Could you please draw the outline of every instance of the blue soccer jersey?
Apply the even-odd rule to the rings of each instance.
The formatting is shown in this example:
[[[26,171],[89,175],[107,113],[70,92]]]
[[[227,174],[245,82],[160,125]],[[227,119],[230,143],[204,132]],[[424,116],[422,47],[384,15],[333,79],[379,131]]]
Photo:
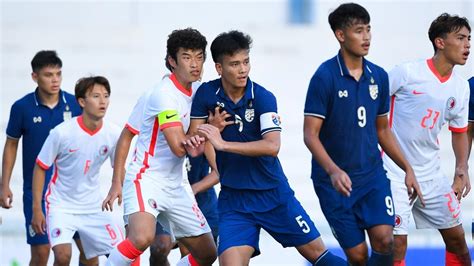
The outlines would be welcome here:
[[[248,79],[245,94],[239,102],[235,103],[226,96],[222,87],[220,78],[203,84],[199,88],[193,101],[191,113],[191,119],[203,119],[207,118],[209,111],[214,111],[218,105],[228,113],[232,115],[233,125],[226,126],[221,134],[224,141],[239,142],[248,142],[261,140],[263,135],[271,131],[281,131],[280,122],[277,112],[277,106],[276,99],[272,93],[256,83]],[[262,156],[256,157],[246,156],[228,152],[216,151],[216,161],[220,176],[221,185],[227,187],[234,189],[265,190],[276,188],[281,184],[287,182],[278,158],[271,156]]]
[[[378,147],[378,140],[376,128],[376,120],[378,116],[388,115],[389,109],[389,85],[387,73],[380,67],[364,59],[363,64],[363,73],[358,81],[351,76],[343,60],[341,53],[322,64],[311,79],[307,94],[304,112],[306,116],[314,116],[324,119],[319,136],[322,143],[332,160],[349,175],[354,185],[370,182],[366,177],[375,177],[379,171],[384,171],[380,151]],[[330,177],[313,157],[312,162],[312,179],[316,182],[330,182]]]
[[[24,180],[23,187],[24,197],[32,199],[32,180],[33,168],[39,152],[51,129],[64,121],[81,114],[82,110],[76,100],[74,96],[64,91],[60,91],[58,104],[52,109],[42,104],[38,95],[38,88],[36,91],[28,94],[14,103],[11,108],[9,120],[6,133],[9,138],[18,139],[22,137],[23,175]],[[49,169],[46,174],[45,189],[49,182],[52,169]]]
[[[474,77],[471,77],[469,80],[470,93],[469,106],[469,113],[468,118],[469,122],[474,122]]]

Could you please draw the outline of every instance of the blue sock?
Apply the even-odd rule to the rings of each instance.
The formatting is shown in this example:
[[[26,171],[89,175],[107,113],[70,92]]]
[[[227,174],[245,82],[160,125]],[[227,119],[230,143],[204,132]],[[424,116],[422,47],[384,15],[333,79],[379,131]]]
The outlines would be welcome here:
[[[333,254],[328,250],[327,250],[321,254],[313,265],[316,266],[324,266],[328,265],[333,266],[347,266],[348,264],[345,260]]]
[[[370,257],[367,265],[370,266],[378,266],[393,265],[393,253],[384,254],[376,252],[377,251],[372,250],[371,255]]]

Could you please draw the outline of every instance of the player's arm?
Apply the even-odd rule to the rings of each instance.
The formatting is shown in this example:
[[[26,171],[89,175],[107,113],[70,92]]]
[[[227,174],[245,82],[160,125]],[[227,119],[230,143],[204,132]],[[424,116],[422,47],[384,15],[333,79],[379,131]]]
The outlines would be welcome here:
[[[352,189],[352,184],[350,179],[348,175],[343,170],[338,167],[330,157],[325,148],[321,142],[319,136],[320,131],[324,121],[323,119],[318,117],[312,116],[304,116],[304,142],[314,158],[323,168],[328,174],[330,176],[333,187],[339,192],[346,196],[350,196],[350,193]]]
[[[218,183],[219,183],[219,176],[215,160],[215,152],[214,147],[209,143],[211,142],[207,142],[205,148],[205,155],[211,169],[210,173],[199,181],[191,185],[192,190],[195,195],[199,193],[207,190],[212,187]]]
[[[376,120],[377,135],[378,137],[379,143],[383,150],[401,169],[405,171],[405,183],[407,187],[407,191],[411,202],[415,200],[418,195],[422,204],[424,207],[424,200],[413,170],[411,166],[405,158],[401,149],[391,130],[388,120],[387,115],[379,115]]]
[[[468,166],[467,162],[469,154],[469,138],[467,132],[456,132],[452,131],[452,145],[456,161],[454,181],[452,187],[457,196],[459,200],[463,197],[467,196],[471,188],[468,172]]]
[[[33,201],[33,208],[32,206],[33,214],[31,224],[35,232],[41,234],[45,234],[46,230],[46,223],[44,214],[42,209],[42,205],[43,189],[45,181],[45,174],[48,167],[41,162],[42,161],[37,160],[37,163],[34,168],[33,173],[32,191]]]
[[[2,173],[0,185],[0,203],[1,207],[8,209],[12,207],[13,198],[13,194],[10,188],[10,182],[14,165],[15,164],[18,147],[19,139],[16,139],[8,137],[6,138],[3,154],[2,167]]]
[[[469,121],[468,126],[468,157],[470,156],[472,145],[472,141],[474,137],[474,121]]]
[[[122,201],[122,190],[123,182],[125,175],[125,165],[128,154],[132,140],[136,134],[126,127],[122,131],[116,145],[114,160],[113,174],[111,187],[107,196],[104,200],[102,204],[102,210],[113,210],[113,204],[116,198],[120,207]]]

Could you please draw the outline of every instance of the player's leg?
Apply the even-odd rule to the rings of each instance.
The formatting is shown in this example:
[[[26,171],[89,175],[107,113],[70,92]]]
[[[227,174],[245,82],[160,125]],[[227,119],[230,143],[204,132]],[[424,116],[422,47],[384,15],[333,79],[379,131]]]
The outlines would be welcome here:
[[[28,196],[23,195],[23,211],[25,219],[25,223],[26,235],[27,242],[30,246],[30,250],[31,254],[30,261],[29,265],[36,266],[46,266],[47,264],[50,252],[50,246],[47,234],[42,235],[40,234],[36,234],[31,226],[32,214],[32,201]],[[42,206],[44,214],[45,212],[44,201],[42,201]]]
[[[395,225],[393,230],[394,238],[394,266],[404,266],[407,248],[408,231],[409,223],[412,211],[412,205],[410,205],[410,201],[407,193],[407,189],[404,183],[395,181],[391,181],[391,188],[394,206],[395,208]],[[413,204],[421,206],[420,202],[417,201]]]
[[[363,194],[354,207],[355,211],[360,219],[360,224],[362,228],[367,228],[367,232],[369,236],[372,250],[370,257],[368,261],[367,265],[389,265],[393,263],[393,231],[395,220],[395,210],[389,181],[385,173],[380,173],[375,178],[376,182],[371,186],[367,184]]]
[[[272,237],[285,247],[295,247],[301,255],[314,265],[347,265],[347,262],[329,252],[323,242],[318,231],[308,215],[299,202],[291,192],[286,195],[288,196],[280,195],[283,203],[272,209],[266,212],[252,213],[256,218],[258,223],[268,232],[272,235]]]
[[[69,266],[70,264],[71,257],[72,251],[71,244],[69,243],[67,244],[61,244],[55,245],[52,249],[54,253],[54,266]]]
[[[446,246],[446,266],[455,265],[461,265],[466,266],[471,265],[471,259],[465,238],[465,234],[462,225],[458,225],[454,227],[447,229],[441,229],[439,230],[442,236]]]
[[[358,265],[366,265],[368,258],[368,249],[365,240],[365,232],[360,227],[356,216],[353,210],[353,203],[358,195],[356,190],[353,190],[350,198],[344,197],[339,193],[329,184],[322,184],[314,183],[314,188],[319,199],[320,206],[330,226],[334,236],[337,240],[344,251],[350,264],[355,266]]]
[[[149,259],[150,265],[159,266],[164,265],[162,266],[170,265],[167,257],[169,254],[172,247],[172,238],[170,233],[166,232],[161,224],[157,221],[156,226],[155,238],[150,247],[150,257]]]
[[[207,265],[211,265],[215,261],[217,257],[216,248],[212,235],[210,232],[198,236],[181,238],[179,240],[189,251],[191,253],[183,257],[181,261],[189,262],[189,266],[190,265],[197,265],[193,263],[193,259],[197,264],[202,266]],[[188,265],[188,264],[179,264],[176,265]]]
[[[98,257],[96,257],[89,259],[86,258],[82,244],[78,233],[76,231],[76,233],[73,238],[80,253],[79,256],[79,266],[86,266],[99,265],[99,261]]]

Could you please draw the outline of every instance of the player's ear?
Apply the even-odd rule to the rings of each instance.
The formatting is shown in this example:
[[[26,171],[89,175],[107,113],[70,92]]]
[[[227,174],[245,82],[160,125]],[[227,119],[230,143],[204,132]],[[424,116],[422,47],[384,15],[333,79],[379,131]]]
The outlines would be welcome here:
[[[215,68],[219,76],[223,75],[222,74],[222,64],[220,63],[215,63]]]
[[[336,29],[338,30],[335,30],[334,35],[335,33],[335,36],[339,42],[342,42],[340,43],[344,42],[345,38],[344,31],[340,29]]]
[[[175,69],[177,67],[177,63],[169,54],[167,58],[168,62],[172,68],[173,69]]]
[[[34,72],[31,73],[32,80],[36,83],[38,82],[38,74]]]
[[[445,45],[444,43],[444,39],[440,37],[436,37],[438,38],[435,38],[434,43],[437,49],[444,49]]]
[[[85,106],[85,99],[83,98],[78,98],[77,101],[81,107],[83,109]]]

